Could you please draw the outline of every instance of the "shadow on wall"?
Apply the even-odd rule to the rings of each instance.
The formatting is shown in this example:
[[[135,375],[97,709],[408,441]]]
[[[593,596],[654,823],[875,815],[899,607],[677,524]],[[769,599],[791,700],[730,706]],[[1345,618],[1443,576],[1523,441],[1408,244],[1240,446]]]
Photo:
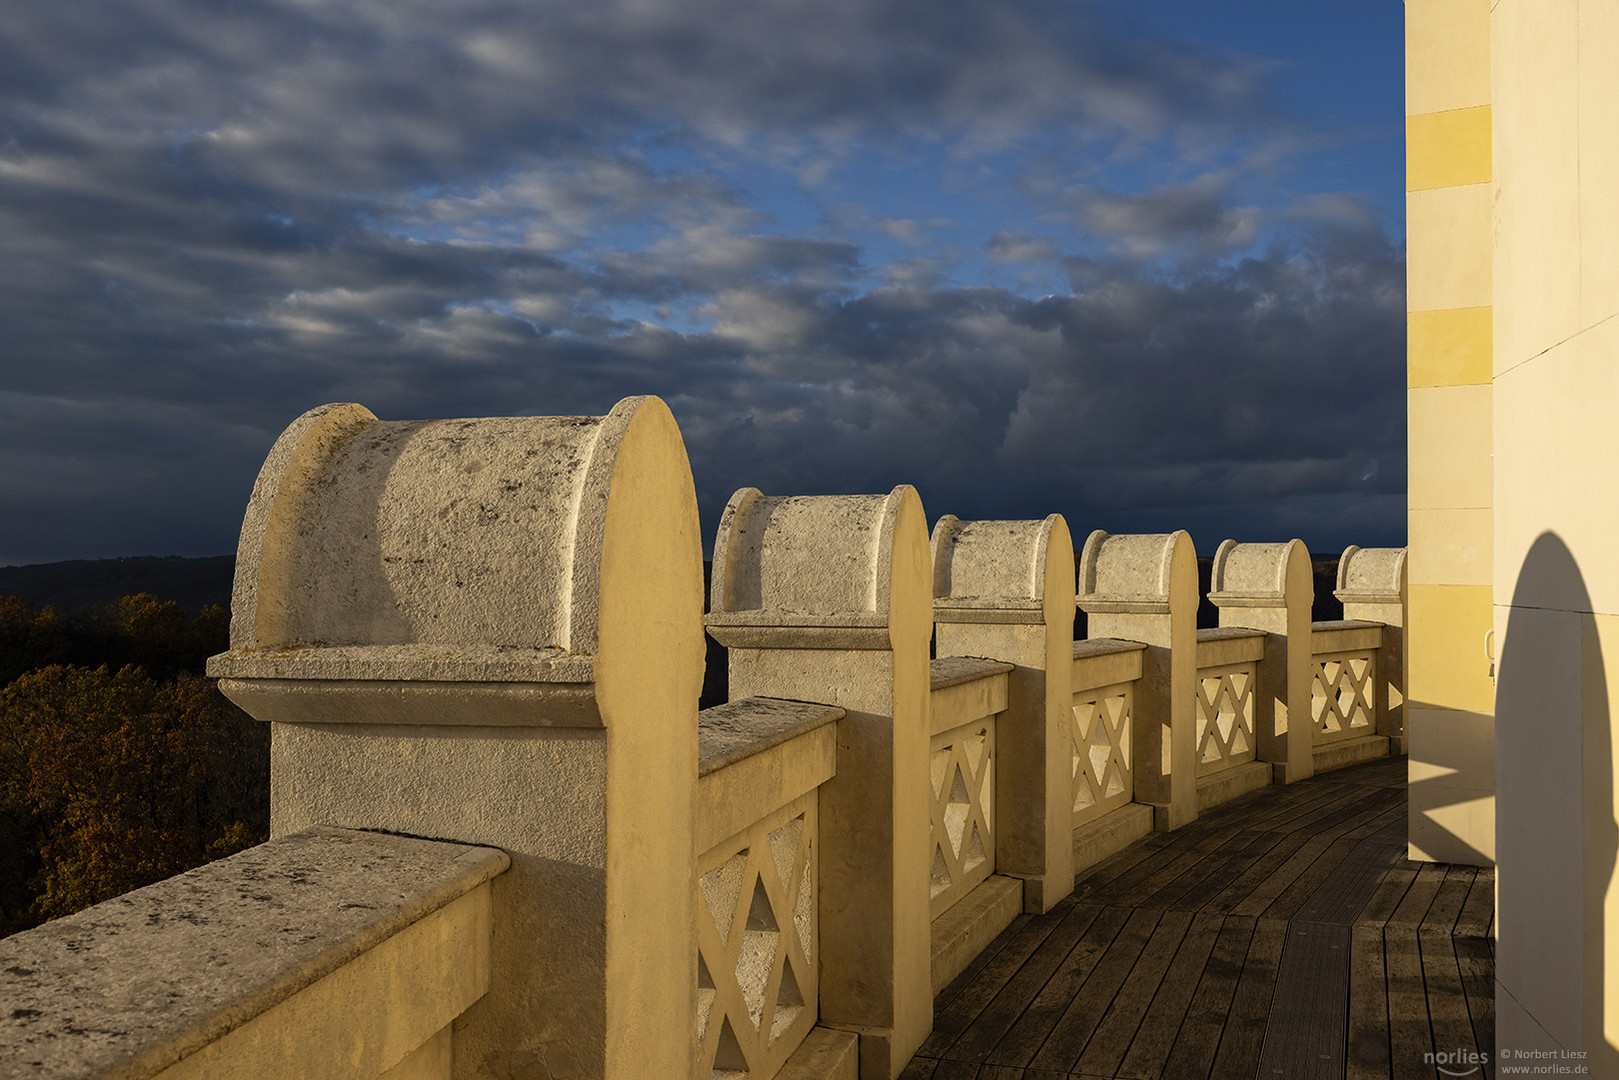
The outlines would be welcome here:
[[[1585,1050],[1591,1075],[1619,1077],[1619,1051],[1604,1040],[1603,1023],[1607,1010],[1604,963],[1613,929],[1606,926],[1604,906],[1619,854],[1619,825],[1614,818],[1611,718],[1598,623],[1578,563],[1559,537],[1547,531],[1536,540],[1519,571],[1503,638],[1496,692],[1496,733],[1498,906],[1497,995],[1498,1045],[1504,1050],[1547,1045],[1546,1035],[1566,1050]]]

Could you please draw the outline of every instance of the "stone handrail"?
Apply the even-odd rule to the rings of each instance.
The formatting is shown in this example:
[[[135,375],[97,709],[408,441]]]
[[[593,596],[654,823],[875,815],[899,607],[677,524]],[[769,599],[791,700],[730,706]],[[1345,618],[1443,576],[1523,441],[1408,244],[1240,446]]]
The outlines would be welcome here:
[[[930,918],[937,919],[995,872],[996,859],[997,717],[1007,709],[1010,662],[958,657],[933,660],[930,665],[930,738],[929,755],[931,788],[929,848],[930,852]]]
[[[818,1017],[818,790],[836,771],[836,721],[845,715],[842,708],[754,697],[707,709],[699,713],[698,802],[695,837],[698,949],[695,1076],[735,1072],[769,1078],[785,1067],[812,1031]]]
[[[1143,644],[1112,639],[1075,640],[1072,649],[1072,763],[1073,783],[1072,824],[1077,831],[1130,806],[1133,800],[1133,745],[1134,703],[1142,670]],[[1083,864],[1096,861],[1093,854]]]
[[[1342,602],[1346,621],[1372,621],[1383,626],[1379,634],[1377,672],[1371,687],[1371,706],[1376,719],[1376,733],[1389,740],[1389,753],[1405,753],[1407,746],[1405,695],[1408,682],[1408,659],[1403,641],[1407,614],[1407,566],[1405,549],[1364,549],[1351,545],[1340,558],[1335,596]]]
[[[1378,661],[1384,627],[1381,623],[1345,620],[1315,623],[1312,638],[1312,718],[1316,746],[1350,739],[1375,736],[1377,731],[1377,710],[1373,691],[1379,680]]]
[[[1197,635],[1197,722],[1198,774],[1201,779],[1254,761],[1257,756],[1256,705],[1259,665],[1265,653],[1267,631],[1233,627],[1200,629]]]
[[[374,1078],[398,1067],[414,1076],[448,1078],[453,1046],[452,1022],[488,991],[490,974],[491,881],[509,867],[508,855],[492,848],[319,827],[283,837],[0,941],[0,1075],[80,1080],[176,1080],[231,1075]]]

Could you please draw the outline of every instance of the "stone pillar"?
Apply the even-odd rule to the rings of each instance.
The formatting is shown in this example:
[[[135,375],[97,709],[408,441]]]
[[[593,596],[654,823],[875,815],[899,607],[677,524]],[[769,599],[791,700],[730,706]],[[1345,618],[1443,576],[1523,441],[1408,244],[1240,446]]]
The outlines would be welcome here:
[[[1377,719],[1377,733],[1390,737],[1390,754],[1408,753],[1405,706],[1408,670],[1405,642],[1407,611],[1406,548],[1364,549],[1350,545],[1340,558],[1335,595],[1343,604],[1345,619],[1379,622],[1384,625],[1378,656],[1373,705]]]
[[[1153,806],[1155,830],[1175,829],[1197,818],[1196,677],[1196,614],[1198,591],[1196,556],[1191,538],[1184,530],[1169,534],[1111,535],[1099,530],[1092,533],[1082,549],[1078,571],[1078,606],[1087,612],[1089,638],[1112,638],[1144,642],[1143,673],[1137,684],[1133,732],[1135,801]]]
[[[937,655],[982,657],[1013,663],[1006,710],[998,721],[996,739],[996,873],[1024,880],[1024,911],[1038,915],[1072,892],[1074,881],[1072,827],[1072,652],[1075,584],[1072,542],[1065,520],[1057,514],[1040,521],[961,521],[948,514],[936,523],[932,538],[934,611]]]
[[[493,846],[510,854],[511,870],[495,880],[491,990],[458,1021],[453,1034],[453,1076],[685,1077],[691,1072],[696,984],[695,892],[692,835],[696,778],[696,713],[703,666],[701,540],[691,476],[680,433],[666,406],[656,398],[630,398],[604,416],[381,422],[359,405],[330,405],[299,417],[271,450],[249,504],[238,553],[230,650],[208,664],[226,695],[272,727],[272,833],[279,836],[321,823]]]
[[[1213,561],[1209,598],[1219,609],[1219,625],[1266,630],[1265,653],[1258,666],[1255,720],[1258,759],[1272,763],[1273,783],[1290,783],[1313,776],[1312,639],[1313,575],[1308,551],[1301,540],[1263,544],[1241,544],[1227,538],[1218,548]]]
[[[913,488],[901,485],[886,496],[766,497],[753,488],[738,490],[724,512],[714,547],[709,632],[729,649],[731,697],[770,696],[842,706],[836,776],[821,788],[820,1023],[857,1032],[862,1080],[895,1078],[931,1029],[929,873],[929,644],[932,622],[928,537],[922,503]]]

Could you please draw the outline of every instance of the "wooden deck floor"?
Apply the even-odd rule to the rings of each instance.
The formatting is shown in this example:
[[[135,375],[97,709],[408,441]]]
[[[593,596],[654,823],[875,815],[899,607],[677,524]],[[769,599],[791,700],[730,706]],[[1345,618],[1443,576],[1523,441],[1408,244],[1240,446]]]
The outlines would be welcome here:
[[[1373,761],[1285,787],[1268,787],[1209,811],[1181,831],[1153,834],[1081,876],[1074,895],[1042,917],[1022,916],[935,1001],[935,1030],[904,1072],[901,1080],[1059,1080],[1063,1078],[1252,1078],[1289,1080],[1436,1077],[1435,1061],[1423,1055],[1493,1052],[1493,871],[1406,861],[1406,758]],[[1465,1057],[1436,1059],[1456,1074],[1472,1067]]]

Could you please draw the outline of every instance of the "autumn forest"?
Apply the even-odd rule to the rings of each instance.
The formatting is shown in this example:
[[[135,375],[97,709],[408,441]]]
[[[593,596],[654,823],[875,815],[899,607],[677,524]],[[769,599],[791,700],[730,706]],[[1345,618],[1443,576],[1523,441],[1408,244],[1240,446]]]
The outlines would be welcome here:
[[[0,815],[0,936],[10,934],[261,842],[268,828],[268,725],[257,724],[223,698],[202,672],[206,657],[227,647],[228,612],[216,605],[194,613],[176,603],[141,592],[87,614],[65,615],[11,596],[0,596]]]

